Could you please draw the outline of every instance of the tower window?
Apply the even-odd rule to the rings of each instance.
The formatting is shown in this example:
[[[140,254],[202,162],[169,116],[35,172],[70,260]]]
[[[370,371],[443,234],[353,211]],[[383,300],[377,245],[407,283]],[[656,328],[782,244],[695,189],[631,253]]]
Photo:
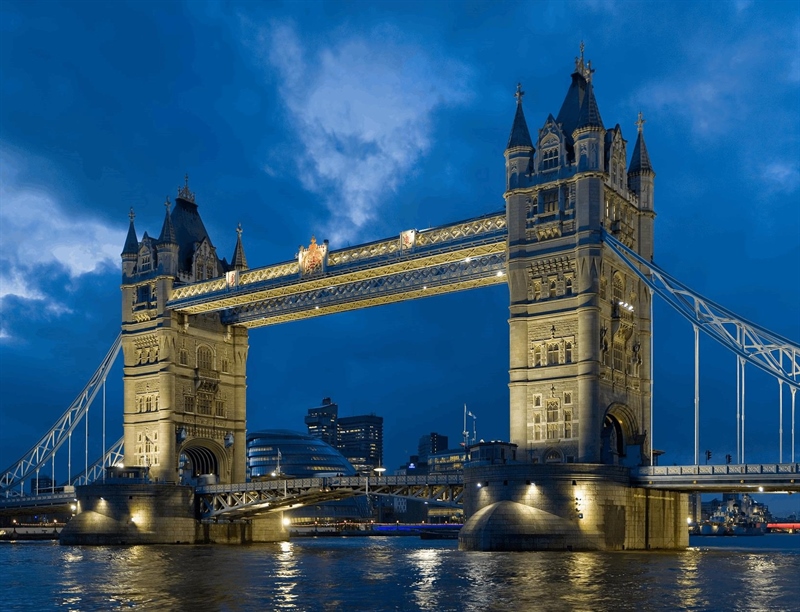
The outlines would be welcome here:
[[[195,413],[195,398],[192,396],[184,396],[184,411],[188,413]]]
[[[553,189],[548,191],[544,192],[543,196],[544,204],[544,214],[557,212],[558,208],[558,189]]]
[[[572,343],[568,341],[565,345],[565,363],[572,363]]]
[[[565,408],[564,413],[564,438],[572,438],[572,411]]]
[[[533,363],[534,367],[538,366],[542,364],[542,347],[537,345],[534,349],[533,359]]]
[[[554,147],[544,151],[542,155],[542,162],[541,166],[542,170],[547,170],[558,167],[558,147]]]
[[[556,283],[555,279],[550,281],[549,290],[549,297],[551,298],[556,297]]]
[[[547,365],[557,365],[559,362],[559,348],[557,344],[549,344],[547,350]]]
[[[624,349],[621,343],[615,342],[613,346],[613,367],[615,370],[624,371]]]
[[[558,400],[554,399],[547,402],[547,406],[546,410],[547,414],[547,423],[557,423],[559,414],[559,407]]]
[[[570,295],[572,294],[573,288],[573,282],[571,277],[567,277],[565,280],[565,294]]]
[[[203,369],[212,370],[213,358],[211,350],[207,347],[199,347],[197,353],[198,364],[197,367]]]
[[[613,278],[612,293],[612,301],[615,306],[623,301],[624,287],[624,283],[621,274],[615,274]]]

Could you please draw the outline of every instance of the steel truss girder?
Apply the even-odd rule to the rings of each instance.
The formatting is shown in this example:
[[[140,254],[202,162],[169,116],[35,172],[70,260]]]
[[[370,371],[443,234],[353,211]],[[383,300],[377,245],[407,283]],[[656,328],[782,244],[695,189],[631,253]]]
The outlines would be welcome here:
[[[166,306],[176,311],[188,314],[195,314],[229,309],[304,293],[308,293],[337,286],[450,264],[469,258],[505,252],[507,235],[504,227],[491,233],[463,237],[448,243],[438,243],[432,248],[402,252],[393,257],[383,257],[360,261],[357,265],[339,266],[326,272],[298,278],[297,273],[233,288],[214,291],[170,299]],[[185,288],[180,288],[174,293],[183,296]]]
[[[123,461],[124,457],[124,435],[112,445],[104,454],[104,455],[89,466],[88,470],[70,478],[68,484],[76,486],[89,484],[102,479],[106,467],[113,466]]]
[[[6,496],[20,494],[14,489],[17,484],[22,482],[48,461],[69,436],[94,400],[109,372],[120,350],[121,344],[121,334],[115,340],[102,362],[82,391],[46,434],[19,460],[4,471],[0,477],[0,492]]]
[[[393,476],[377,478],[343,477],[276,480],[235,485],[216,485],[200,487],[196,490],[200,519],[227,518],[244,518],[292,509],[298,507],[363,495],[378,495],[400,497],[427,502],[431,505],[448,506],[460,506],[464,492],[463,477],[459,475],[431,476],[428,483],[423,476]]]
[[[497,284],[506,282],[505,269],[505,244],[501,243],[462,250],[437,257],[425,267],[411,267],[391,275],[379,269],[361,271],[358,278],[342,282],[327,281],[324,286],[235,308],[225,312],[222,317],[224,323],[255,327],[269,325],[340,312]]]
[[[643,466],[631,471],[632,482],[637,486],[646,488],[679,491],[722,492],[800,492],[800,463],[785,463],[783,464],[735,464],[713,465],[657,466]]]
[[[654,264],[648,261],[604,231],[603,238],[605,243],[645,284],[694,325],[724,345],[745,360],[796,389],[800,388],[800,345],[778,335],[760,326],[743,319],[731,311],[698,294]]]

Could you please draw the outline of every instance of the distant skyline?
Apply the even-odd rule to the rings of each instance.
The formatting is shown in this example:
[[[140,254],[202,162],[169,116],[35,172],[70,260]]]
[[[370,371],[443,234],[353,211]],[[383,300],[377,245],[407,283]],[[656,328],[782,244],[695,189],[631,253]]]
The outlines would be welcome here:
[[[631,152],[639,110],[655,172],[656,264],[705,296],[795,342],[800,340],[800,12],[796,2],[662,3],[626,2],[380,2],[163,3],[7,2],[0,4],[0,435],[0,463],[4,469],[30,448],[80,392],[120,329],[120,257],[132,207],[139,234],[159,235],[166,195],[173,199],[187,172],[203,220],[221,257],[232,258],[238,222],[250,268],[290,260],[313,235],[337,248],[503,210],[504,150],[513,118],[515,84],[522,83],[526,119],[532,135],[563,102],[581,40],[585,43],[600,111],[607,129],[619,123]],[[508,439],[508,292],[498,286],[251,331],[248,365],[248,429],[305,429],[304,415],[326,396],[339,404],[340,416],[374,413],[384,417],[384,462],[393,469],[415,454],[420,436],[434,431],[460,442],[464,403],[476,415],[479,439]],[[693,462],[693,338],[691,326],[657,302],[655,325],[655,444],[668,464]],[[735,450],[735,357],[701,339],[701,447],[718,463]],[[747,456],[754,461],[778,461],[778,385],[754,368],[747,368]],[[121,435],[121,370],[119,364],[108,381],[108,439]],[[791,457],[789,393],[784,391],[784,461]],[[800,513],[800,495],[779,501]]]

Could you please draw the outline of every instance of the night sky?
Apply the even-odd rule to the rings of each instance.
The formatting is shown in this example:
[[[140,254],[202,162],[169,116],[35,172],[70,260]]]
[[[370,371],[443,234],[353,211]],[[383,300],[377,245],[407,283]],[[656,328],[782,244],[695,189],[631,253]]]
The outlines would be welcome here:
[[[642,2],[357,2],[183,3],[4,2],[0,9],[0,465],[14,462],[43,435],[87,382],[120,329],[120,256],[133,206],[138,234],[159,235],[165,196],[174,198],[186,172],[217,253],[231,260],[239,222],[250,268],[288,260],[314,235],[334,249],[503,210],[504,149],[512,122],[517,81],[525,89],[524,110],[532,134],[560,109],[582,39],[594,69],[595,92],[606,129],[619,123],[632,152],[638,110],[644,112],[646,143],[656,172],[656,263],[703,295],[797,343],[800,336],[800,6],[795,2],[646,3]],[[504,285],[253,330],[248,365],[248,429],[303,429],[306,410],[331,396],[344,416],[374,412],[384,417],[385,463],[393,469],[415,452],[420,435],[435,431],[449,436],[453,447],[461,438],[463,404],[476,414],[479,439],[508,439],[508,293]],[[655,447],[666,451],[661,464],[693,462],[693,334],[691,326],[657,302],[655,328]],[[716,464],[735,451],[735,358],[701,339],[701,446]],[[778,461],[778,384],[752,367],[747,372],[747,458],[752,461]],[[108,438],[121,436],[121,369],[119,364],[108,381]],[[785,391],[784,462],[790,459],[789,391]],[[768,503],[800,512],[800,495]]]

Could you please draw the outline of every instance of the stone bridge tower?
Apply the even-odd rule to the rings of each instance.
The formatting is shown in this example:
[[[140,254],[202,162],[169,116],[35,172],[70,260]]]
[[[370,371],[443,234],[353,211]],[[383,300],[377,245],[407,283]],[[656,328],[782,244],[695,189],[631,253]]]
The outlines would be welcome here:
[[[194,196],[187,183],[179,190],[173,210],[167,198],[165,220],[157,240],[145,233],[139,242],[135,231],[132,210],[129,230],[122,254],[122,343],[124,358],[124,431],[125,465],[148,466],[151,478],[161,481],[191,483],[200,475],[215,474],[221,482],[245,482],[245,369],[248,350],[248,329],[223,325],[218,314],[186,315],[171,311],[167,306],[174,287],[238,272],[247,268],[239,231],[232,264],[220,259],[199,215]]]
[[[516,113],[506,151],[508,243],[508,281],[510,293],[510,439],[536,463],[602,463],[634,466],[649,463],[651,368],[650,360],[651,296],[647,288],[603,246],[602,228],[649,260],[653,255],[653,170],[645,146],[640,113],[637,138],[631,161],[627,168],[626,144],[619,124],[609,130],[604,127],[593,89],[591,62],[585,62],[582,47],[566,97],[556,118],[549,114],[533,143],[522,111],[522,91],[518,86]]]

